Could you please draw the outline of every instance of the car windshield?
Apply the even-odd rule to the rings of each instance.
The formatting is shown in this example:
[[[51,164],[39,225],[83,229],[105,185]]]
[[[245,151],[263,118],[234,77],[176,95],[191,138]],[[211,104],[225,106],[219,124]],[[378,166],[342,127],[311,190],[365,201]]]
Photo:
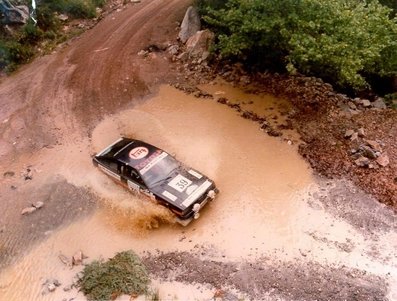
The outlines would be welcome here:
[[[166,179],[171,175],[173,171],[179,167],[180,163],[171,156],[167,155],[162,159],[155,164],[148,170],[144,173],[140,172],[142,178],[146,185],[150,188],[155,186],[159,184]]]

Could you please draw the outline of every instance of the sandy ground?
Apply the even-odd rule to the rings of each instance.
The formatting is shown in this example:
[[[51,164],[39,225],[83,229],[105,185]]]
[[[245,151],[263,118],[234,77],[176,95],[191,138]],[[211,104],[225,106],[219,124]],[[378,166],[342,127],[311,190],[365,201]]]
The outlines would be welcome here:
[[[165,289],[162,300],[209,300],[215,296],[227,300],[253,299],[258,300],[397,300],[396,217],[390,210],[345,180],[329,181],[314,177],[309,167],[298,155],[296,147],[279,138],[271,138],[260,132],[257,125],[236,115],[234,111],[211,100],[197,99],[160,84],[181,82],[184,77],[163,53],[144,59],[136,54],[150,44],[164,44],[175,39],[178,23],[182,18],[189,1],[152,1],[146,0],[110,14],[95,27],[59,49],[54,54],[40,58],[0,83],[0,208],[3,213],[0,219],[0,263],[4,269],[0,277],[0,297],[10,300],[63,300],[85,300],[76,291],[63,295],[40,295],[43,277],[63,277],[66,284],[79,269],[65,271],[58,259],[59,251],[71,256],[76,249],[83,249],[92,259],[110,256],[121,249],[132,248],[142,256],[156,283],[174,287],[172,295]],[[204,212],[207,218],[186,229],[172,225],[167,212],[133,197],[135,204],[131,209],[129,195],[91,167],[90,156],[118,135],[136,133],[176,154],[184,162],[206,171],[224,190],[218,201]],[[21,216],[22,209],[37,201],[44,201],[45,207],[28,216]],[[208,92],[232,98],[240,92],[219,85]],[[133,229],[144,229],[163,223],[161,229],[140,235],[130,232],[132,219]],[[267,108],[275,106],[274,99],[267,98]]]

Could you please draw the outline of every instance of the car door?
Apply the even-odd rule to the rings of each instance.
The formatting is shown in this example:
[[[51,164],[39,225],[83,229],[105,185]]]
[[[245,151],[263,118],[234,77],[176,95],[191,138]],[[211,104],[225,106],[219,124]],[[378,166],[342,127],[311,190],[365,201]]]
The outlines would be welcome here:
[[[125,182],[130,190],[134,192],[139,193],[145,189],[146,189],[146,187],[143,182],[139,175],[134,169],[129,166],[122,166],[121,169],[122,174],[125,181]]]

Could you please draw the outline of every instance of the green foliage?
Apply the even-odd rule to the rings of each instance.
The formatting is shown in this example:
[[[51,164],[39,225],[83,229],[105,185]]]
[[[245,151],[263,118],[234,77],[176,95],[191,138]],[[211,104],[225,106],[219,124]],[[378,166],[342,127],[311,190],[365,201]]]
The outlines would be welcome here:
[[[53,10],[50,9],[49,5],[44,4],[39,6],[38,7],[36,11],[37,17],[37,26],[46,32],[47,31],[52,31],[56,32],[60,29],[61,25],[60,19],[56,17]]]
[[[215,9],[207,5],[205,10],[204,21],[215,30],[218,39],[217,48],[224,57],[229,57],[252,61],[265,66],[272,64],[281,65],[291,73],[299,72],[304,74],[322,77],[342,87],[361,89],[368,85],[363,74],[376,74],[384,76],[390,76],[397,73],[397,19],[390,19],[390,10],[376,1],[312,0],[227,0],[224,8]]]
[[[395,0],[379,0],[379,1],[381,4],[386,6],[392,9],[394,14],[396,14],[397,12],[397,1]]]
[[[123,294],[144,294],[148,293],[149,278],[146,270],[144,266],[141,262],[138,256],[131,251],[125,251],[116,254],[114,257],[105,262],[95,261],[84,268],[82,277],[79,282],[80,290],[87,296],[88,300],[102,301],[109,300]]]
[[[11,72],[15,70],[19,64],[23,63],[27,61],[32,58],[34,54],[34,50],[32,46],[28,44],[24,45],[17,41],[0,41],[0,68],[4,68],[6,72]]]
[[[71,17],[80,18],[92,18],[96,16],[96,7],[105,5],[106,0],[44,0],[39,2],[36,12],[37,25],[32,20],[12,33],[8,33],[0,30],[0,70],[4,70],[8,72],[14,71],[18,65],[28,62],[35,54],[38,48],[45,52],[53,49],[55,45],[64,41],[67,37],[61,32],[61,22],[55,13],[63,13],[67,14]],[[30,0],[22,0],[26,5],[30,5]]]
[[[66,14],[74,18],[92,18],[96,17],[96,10],[97,4],[103,4],[104,0],[43,0],[43,4],[50,8],[53,11]]]
[[[43,37],[44,36],[44,32],[38,27],[33,24],[33,22],[30,22],[24,26],[22,30],[22,34],[19,40],[20,44],[28,44],[33,45],[40,41]]]
[[[384,99],[387,106],[393,109],[397,109],[397,92],[389,94],[388,94],[384,96]]]

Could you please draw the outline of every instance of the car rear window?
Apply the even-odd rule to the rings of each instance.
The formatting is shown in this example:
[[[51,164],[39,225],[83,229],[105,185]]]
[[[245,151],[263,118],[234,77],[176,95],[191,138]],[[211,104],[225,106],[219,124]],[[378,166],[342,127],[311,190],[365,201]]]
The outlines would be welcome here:
[[[124,141],[124,139],[120,141],[113,146],[106,152],[102,155],[104,157],[113,158],[115,154],[130,144],[134,142],[133,141],[125,139]]]

